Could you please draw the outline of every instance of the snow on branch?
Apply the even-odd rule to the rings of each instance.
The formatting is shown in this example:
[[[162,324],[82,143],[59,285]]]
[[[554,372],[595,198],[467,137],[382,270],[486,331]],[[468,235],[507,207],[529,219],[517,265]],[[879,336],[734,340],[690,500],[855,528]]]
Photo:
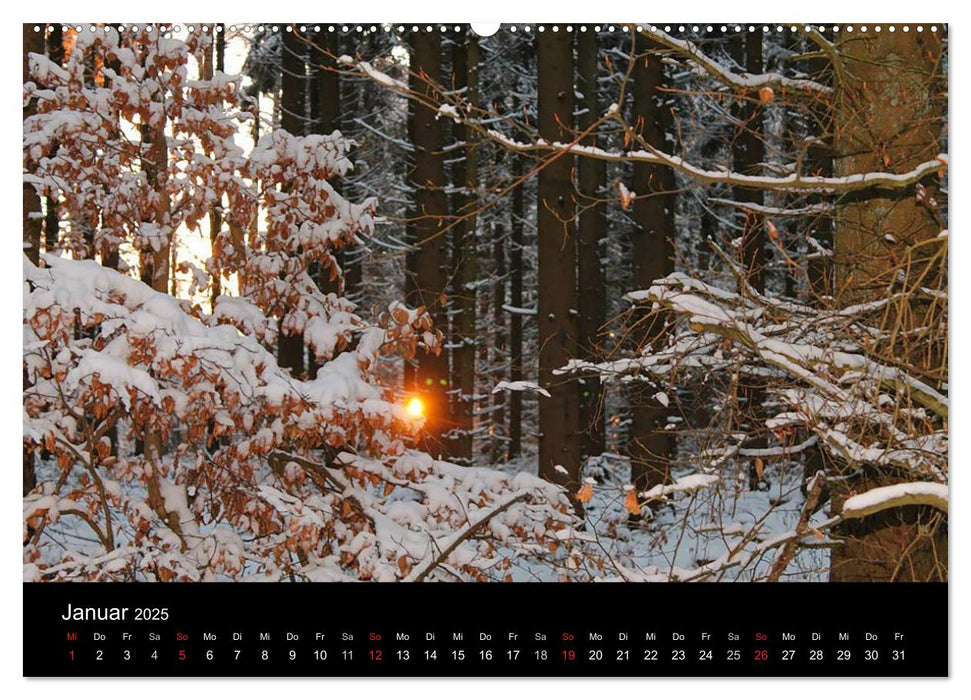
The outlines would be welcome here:
[[[703,72],[729,86],[741,90],[747,90],[765,87],[776,87],[785,88],[818,96],[827,96],[833,93],[833,88],[811,80],[789,78],[775,72],[760,74],[734,73],[703,53],[693,42],[673,37],[657,27],[652,27],[649,31],[645,30],[640,33],[650,40],[665,47],[699,67]]]
[[[712,204],[719,204],[736,208],[748,212],[776,218],[793,218],[825,214],[833,212],[834,208],[832,204],[827,202],[809,205],[804,207],[775,207],[746,202],[742,202],[718,197],[709,197],[706,201]]]
[[[401,580],[407,582],[419,582],[425,579],[434,569],[442,564],[462,542],[467,540],[471,537],[491,520],[514,505],[526,499],[528,492],[521,491],[512,494],[504,498],[491,509],[462,530],[439,540],[430,543],[429,551],[411,572]]]
[[[902,292],[840,309],[819,309],[784,299],[770,298],[751,289],[740,275],[741,292],[723,290],[681,273],[672,273],[646,289],[625,295],[638,309],[630,313],[634,323],[646,313],[664,317],[669,329],[662,339],[639,350],[598,361],[575,360],[555,372],[594,374],[609,382],[642,382],[670,393],[682,381],[706,381],[714,372],[755,377],[768,384],[773,410],[759,420],[759,430],[779,441],[759,448],[745,442],[746,435],[726,435],[700,450],[688,460],[713,467],[731,460],[784,460],[817,445],[841,463],[856,468],[868,465],[893,467],[914,480],[947,481],[948,399],[944,391],[915,376],[907,363],[893,364],[885,353],[868,351],[867,341],[876,333],[864,323],[891,303],[908,303],[906,297],[920,291]],[[735,264],[726,255],[725,262],[730,268]],[[810,431],[797,441],[798,431]]]
[[[44,530],[79,520],[104,544],[93,552],[68,551],[59,564],[39,563],[24,569],[29,578],[47,580],[74,576],[107,579],[136,567],[140,578],[208,580],[218,577],[385,580],[422,579],[444,572],[469,581],[507,576],[513,560],[552,559],[547,540],[560,550],[553,567],[577,568],[568,540],[575,518],[568,496],[557,486],[530,474],[511,475],[489,468],[460,467],[402,447],[403,412],[367,372],[366,355],[379,353],[395,329],[381,332],[323,363],[314,379],[300,380],[279,367],[272,352],[230,325],[208,325],[169,295],[90,260],[74,261],[47,255],[41,268],[24,259],[25,313],[25,447],[53,452],[66,474],[77,464],[98,486],[77,487],[62,495],[54,478],[44,478],[24,502],[25,539],[36,540]],[[147,425],[166,440],[179,430],[183,451],[174,457],[157,453],[150,467],[144,455],[111,455],[103,438],[124,416],[135,435],[144,435]],[[427,317],[398,303],[386,315],[402,328]],[[346,451],[330,457],[340,447],[379,454],[369,459]],[[80,327],[94,338],[76,336]]]
[[[756,175],[747,175],[727,170],[710,170],[693,165],[682,158],[659,150],[613,151],[572,143],[546,143],[540,140],[532,144],[525,144],[503,138],[495,140],[520,152],[558,154],[567,153],[613,162],[643,163],[668,166],[700,183],[707,184],[721,184],[736,187],[777,191],[820,191],[838,193],[848,193],[876,187],[895,189],[905,188],[948,167],[948,156],[944,152],[932,160],[921,163],[906,173],[869,172],[836,177],[813,176],[794,173],[784,177]]]
[[[570,154],[612,162],[625,162],[667,166],[700,183],[776,191],[797,191],[847,193],[878,187],[893,189],[905,188],[948,167],[948,156],[943,153],[905,173],[869,172],[836,177],[804,175],[796,172],[786,176],[748,175],[724,169],[710,170],[690,163],[678,156],[653,148],[649,150],[608,150],[579,143],[582,136],[569,143],[556,142],[550,143],[538,138],[531,142],[516,140],[488,126],[491,119],[480,116],[482,112],[455,95],[447,105],[429,102],[428,98],[410,89],[407,85],[376,69],[368,62],[345,62],[354,74],[366,77],[412,100],[423,103],[437,113],[444,107],[455,122],[465,124],[482,136],[512,151],[555,157]],[[600,118],[599,122],[618,121],[623,125],[623,119],[618,110],[611,108]],[[769,78],[748,76],[755,83]]]
[[[735,313],[685,289],[692,289],[685,282],[684,275],[672,275],[659,281],[649,289],[643,298],[663,305],[688,317],[689,323],[695,330],[714,333],[738,342],[754,352],[766,362],[783,370],[816,388],[829,398],[842,401],[848,400],[848,393],[815,371],[818,366],[827,365],[842,371],[852,371],[877,380],[881,386],[908,394],[913,400],[943,418],[948,418],[948,403],[946,397],[925,383],[909,375],[901,369],[880,364],[860,354],[842,352],[803,343],[789,342],[765,335]]]
[[[550,393],[545,389],[533,382],[527,381],[499,381],[492,390],[493,394],[502,391],[529,391],[537,393],[548,398],[550,397]]]
[[[711,486],[720,480],[719,476],[712,474],[692,474],[677,479],[674,483],[658,485],[645,492],[640,493],[639,496],[646,501],[662,498],[671,494],[678,493],[691,493]]]
[[[946,484],[927,482],[897,484],[876,488],[847,499],[843,505],[842,514],[844,518],[862,518],[888,509],[910,505],[923,505],[933,507],[948,513],[949,489]]]

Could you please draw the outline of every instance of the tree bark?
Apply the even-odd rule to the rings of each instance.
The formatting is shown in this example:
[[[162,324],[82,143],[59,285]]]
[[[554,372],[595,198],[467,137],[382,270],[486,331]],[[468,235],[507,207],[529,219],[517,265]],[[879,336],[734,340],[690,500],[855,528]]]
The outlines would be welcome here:
[[[156,213],[158,226],[165,231],[170,223],[169,202],[166,193],[168,173],[168,152],[164,121],[156,126],[143,125],[141,132],[141,139],[147,146],[141,165],[148,181],[158,195],[159,204]],[[167,239],[159,244],[159,250],[149,249],[140,251],[141,264],[140,279],[155,290],[166,294],[170,293],[169,285],[171,238],[171,231]]]
[[[509,258],[510,278],[510,305],[517,310],[523,308],[524,244],[524,229],[525,213],[523,185],[521,184],[512,191],[511,226],[511,234]],[[523,377],[523,317],[521,313],[511,313],[509,334],[510,381],[521,381]],[[508,398],[509,426],[509,434],[508,457],[513,458],[520,456],[522,445],[522,392],[513,391]],[[523,175],[523,156],[513,155],[513,176],[518,181]]]
[[[356,304],[361,302],[364,296],[364,264],[368,251],[366,247],[358,244],[350,244],[341,249],[340,261],[342,269],[343,296]],[[353,81],[341,80],[337,75],[339,117],[333,129],[340,129],[345,136],[353,134],[358,126],[352,121],[360,113],[354,106],[360,104],[359,89]],[[326,33],[333,38],[332,43],[320,42],[336,56],[355,53],[353,46],[342,49],[341,37],[336,33]],[[341,191],[343,195],[349,198],[367,196],[367,193]],[[373,34],[363,38],[356,36],[350,38],[357,46],[362,40],[368,42],[372,41]],[[336,61],[332,59],[331,65],[336,65]],[[409,116],[412,109],[409,104]]]
[[[755,92],[746,92],[741,95],[734,109],[738,124],[732,146],[733,170],[746,175],[761,175],[765,158],[764,129],[764,117],[759,94]],[[760,293],[765,293],[765,219],[763,215],[743,210],[741,256],[741,267],[751,288]],[[766,439],[762,422],[763,387],[751,377],[742,374],[739,380],[737,402],[740,428],[749,435],[744,442],[745,447],[758,448],[765,447]],[[737,34],[731,38],[730,45],[735,61],[750,74],[760,74],[764,71],[763,60],[763,34],[757,26],[756,31]],[[764,191],[757,189],[733,187],[734,201],[760,206],[764,205]],[[749,488],[757,488],[762,480],[754,461],[749,466]]]
[[[578,394],[576,381],[552,373],[576,356],[576,207],[572,179],[573,159],[565,154],[546,162],[539,172],[537,210],[538,252],[538,308],[539,382],[551,395],[539,398],[539,474],[550,481],[576,487],[579,481],[580,466],[578,424]],[[538,124],[540,137],[550,143],[572,141],[574,106],[574,63],[571,36],[565,32],[554,32],[548,30],[537,34],[536,41],[538,68]]]
[[[594,361],[599,357],[599,332],[605,321],[605,286],[602,259],[606,225],[605,191],[606,187],[606,163],[598,159],[580,158],[577,165],[577,173],[580,196],[580,210],[578,224],[578,289],[583,291],[579,295],[578,350],[582,358]],[[599,377],[592,375],[579,379],[579,424],[581,432],[581,455],[599,455],[605,451],[605,430],[603,407],[604,390]],[[596,31],[578,33],[577,48],[579,90],[582,95],[581,110],[578,127],[584,131],[599,117],[601,111],[598,99],[598,43]],[[584,144],[595,148],[599,141],[595,132],[584,139]]]
[[[413,186],[412,175],[416,161],[414,154],[405,154],[409,158],[406,182],[411,195],[405,225],[405,238],[408,244],[405,259],[404,295],[407,304],[417,304],[418,295],[416,262],[417,258],[416,244],[418,239],[416,226],[418,206],[417,188]],[[417,378],[418,356],[405,360],[403,370],[403,389],[410,394],[417,394]],[[407,103],[406,130],[409,143],[415,145],[415,118],[417,106],[414,100],[409,99]],[[415,71],[409,69],[408,76],[409,94],[415,94],[420,88],[421,82]]]
[[[452,438],[451,457],[460,463],[470,464],[472,460],[476,366],[476,283],[478,274],[477,255],[477,218],[474,212],[478,205],[476,196],[478,160],[477,149],[473,144],[464,148],[464,158],[458,159],[453,169],[453,184],[460,189],[453,195],[453,216],[458,217],[452,230],[452,349],[451,383],[453,394],[451,404]],[[452,90],[464,90],[465,101],[474,107],[478,99],[478,74],[479,52],[478,38],[472,30],[466,30],[462,41],[456,39],[452,54]],[[463,124],[455,124],[452,129],[455,142],[465,142],[469,137],[469,129]]]
[[[761,175],[765,155],[763,113],[757,92],[742,94],[735,110],[735,115],[739,122],[732,145],[733,171],[748,175]],[[765,290],[765,232],[764,219],[762,215],[745,211],[740,215],[744,217],[741,252],[741,262],[749,284],[760,293]],[[751,74],[761,74],[763,70],[762,43],[761,30],[736,35],[729,41],[735,61]],[[764,206],[764,192],[759,189],[734,187],[733,194],[734,201]]]
[[[58,209],[56,197],[46,196],[46,210],[44,224],[45,252],[52,253],[57,249],[60,231]],[[47,26],[47,48],[49,60],[57,66],[63,66],[64,56],[63,30],[61,23],[53,23]],[[52,150],[52,154],[56,153],[56,146]]]
[[[492,377],[495,382],[503,381],[505,377],[506,353],[508,340],[507,336],[505,304],[507,267],[506,262],[505,227],[500,223],[495,223],[492,234],[493,242],[494,279],[492,313],[493,340],[492,345]],[[494,463],[504,461],[508,458],[506,419],[505,392],[493,393],[493,402],[491,426],[492,446],[492,459]]]
[[[900,172],[939,153],[946,108],[941,33],[894,32],[839,36],[838,50],[843,62],[843,78],[836,83],[835,175],[877,171]],[[938,195],[937,178],[929,177],[922,183],[927,195],[921,203],[910,189],[893,192],[877,190],[843,198],[836,213],[835,262],[838,302],[843,305],[881,298],[902,270],[915,276],[924,272],[925,264],[912,256],[903,268],[900,263],[910,245],[937,237],[941,225],[928,201]],[[830,575],[831,581],[923,581],[947,579],[947,517],[929,508],[909,506],[886,511],[854,521],[837,530],[844,544],[832,551]],[[838,512],[851,493],[910,479],[905,475],[892,474],[876,465],[845,465],[847,478],[833,484],[832,508]],[[942,350],[936,357],[900,358],[924,370],[948,361]],[[881,319],[885,328],[910,327],[910,318],[923,319],[921,312],[906,318],[891,314]]]
[[[808,173],[814,176],[831,177],[833,173],[833,153],[832,149],[833,125],[832,105],[827,101],[820,101],[812,105],[808,127],[810,133],[818,137],[807,147],[806,156]],[[834,287],[833,256],[817,256],[810,259],[807,268],[807,273],[812,300],[818,304],[833,295]],[[806,233],[812,236],[827,251],[833,252],[833,220],[828,212],[815,217],[811,230]],[[828,70],[828,60],[820,55],[807,61],[807,71],[812,79],[823,84],[832,84],[831,70]],[[819,204],[826,200],[821,194],[809,197],[809,204]]]
[[[29,259],[36,265],[39,261],[42,225],[41,202],[40,197],[32,185],[24,183],[22,187],[23,207],[23,240],[24,250]],[[27,84],[31,79],[29,69],[28,53],[33,53],[45,55],[45,41],[44,26],[40,25],[41,31],[34,31],[35,24],[25,23],[23,27],[23,82]],[[25,120],[36,112],[36,104],[33,99],[23,106],[23,116]]]
[[[638,163],[633,168],[633,189],[636,196],[632,206],[635,228],[632,235],[632,247],[635,289],[646,289],[656,280],[672,272],[674,267],[675,205],[674,197],[675,181],[674,174],[669,168]],[[654,391],[647,387],[632,398],[632,418],[628,450],[631,461],[631,480],[637,489],[646,490],[670,480],[670,462],[674,449],[674,440],[666,429],[668,409],[653,397]],[[635,122],[644,140],[654,147],[667,149],[665,140],[670,131],[670,112],[664,92],[666,81],[660,55],[649,50],[655,46],[648,44],[647,51],[636,56],[632,75]],[[652,314],[640,319],[640,345],[656,345],[662,341],[665,330],[665,317],[660,314]]]
[[[409,180],[415,194],[414,240],[414,277],[409,305],[425,307],[432,317],[435,327],[447,333],[447,319],[445,313],[447,274],[447,237],[444,231],[448,210],[445,186],[442,125],[435,108],[415,103],[413,134],[415,161]],[[427,352],[419,356],[416,375],[416,391],[422,396],[426,409],[426,423],[422,442],[425,450],[433,455],[448,454],[442,437],[453,426],[449,425],[448,396],[448,354]],[[441,81],[441,33],[422,31],[412,35],[412,59],[410,70],[418,76],[416,90],[433,104],[440,102],[436,87]]]

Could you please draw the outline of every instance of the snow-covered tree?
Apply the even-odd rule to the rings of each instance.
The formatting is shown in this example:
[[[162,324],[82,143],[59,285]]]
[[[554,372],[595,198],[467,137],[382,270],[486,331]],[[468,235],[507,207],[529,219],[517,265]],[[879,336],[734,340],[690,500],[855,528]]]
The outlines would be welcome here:
[[[537,477],[450,465],[410,448],[421,423],[374,374],[379,357],[437,350],[442,338],[426,312],[394,302],[367,319],[343,295],[318,289],[310,266],[327,271],[340,289],[336,250],[372,235],[374,201],[348,202],[328,182],[348,172],[347,142],[340,134],[296,136],[277,129],[247,151],[236,141],[250,114],[242,106],[241,77],[214,71],[210,79],[190,79],[212,36],[196,28],[185,41],[156,28],[123,34],[111,29],[77,32],[63,68],[36,54],[29,55],[34,81],[25,83],[24,94],[37,108],[24,122],[25,182],[58,201],[67,226],[60,254],[48,251],[37,264],[24,258],[24,447],[36,460],[36,482],[24,498],[24,578],[40,580],[210,580],[219,578],[413,580],[429,578],[500,579],[536,560],[563,572],[579,570],[582,560],[572,547],[574,519],[567,494]],[[223,208],[207,268],[194,270],[195,287],[206,288],[210,271],[236,281],[237,294],[226,284],[212,307],[173,295],[168,265],[176,236],[200,231],[214,205]],[[301,335],[320,366],[310,379],[280,367],[272,350],[281,328]],[[104,264],[115,252],[139,254],[152,273],[140,280]]]

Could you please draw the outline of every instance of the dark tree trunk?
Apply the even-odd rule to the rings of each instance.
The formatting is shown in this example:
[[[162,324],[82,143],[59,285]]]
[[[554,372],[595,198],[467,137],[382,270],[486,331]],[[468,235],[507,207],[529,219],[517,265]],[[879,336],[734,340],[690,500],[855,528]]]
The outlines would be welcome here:
[[[492,374],[495,382],[504,381],[505,375],[507,342],[506,313],[504,309],[505,304],[507,267],[506,262],[505,227],[500,223],[496,223],[493,232],[493,243],[494,279],[492,313],[493,340],[492,347]],[[505,398],[505,392],[493,393],[493,405],[491,426],[492,438],[492,462],[504,461],[507,457],[507,440]]]
[[[524,243],[524,230],[525,214],[523,184],[515,187],[512,194],[510,257],[510,306],[518,310],[510,315],[509,342],[510,381],[521,381],[523,377],[523,315],[517,311],[523,307]],[[509,442],[508,451],[510,459],[520,455],[522,444],[522,392],[512,391],[508,398],[509,424]],[[517,181],[523,174],[523,157],[516,155],[513,159],[514,176]]]
[[[51,253],[57,249],[59,238],[59,217],[56,197],[46,196],[46,211],[44,223],[45,251]],[[51,23],[47,29],[47,48],[49,60],[58,66],[62,66],[65,57],[63,39],[63,31],[61,23]],[[52,151],[52,155],[57,151],[56,147]]]
[[[742,95],[735,111],[739,123],[732,146],[733,170],[746,175],[761,175],[765,155],[763,113],[758,92],[750,92]],[[763,215],[743,210],[741,257],[741,267],[748,283],[756,292],[765,293],[765,219]],[[741,429],[750,436],[744,441],[744,447],[755,448],[765,447],[766,441],[762,420],[763,387],[753,377],[742,375],[739,381],[738,396],[738,411]],[[733,35],[730,45],[736,62],[751,74],[761,74],[763,70],[762,44],[763,36],[761,31]],[[757,189],[733,187],[733,198],[737,201],[760,206],[764,204],[764,191]],[[749,469],[750,488],[756,488],[762,479],[753,461]]]
[[[408,304],[427,308],[433,319],[435,327],[447,334],[447,319],[445,313],[445,292],[448,281],[447,268],[447,237],[444,231],[448,210],[445,186],[442,122],[437,118],[437,109],[423,104],[415,104],[414,125],[415,164],[409,179],[415,194],[414,234],[415,240],[413,292]],[[448,417],[448,354],[419,351],[416,379],[416,391],[422,395],[426,408],[424,449],[435,456],[448,452],[442,438],[450,428]],[[410,70],[418,76],[416,90],[433,104],[440,102],[436,87],[441,81],[441,33],[422,31],[412,35],[412,59]]]
[[[761,175],[765,152],[763,137],[763,113],[758,92],[749,92],[742,95],[735,111],[739,124],[732,146],[733,170],[748,175]],[[744,212],[741,258],[742,266],[750,286],[762,293],[765,288],[765,224],[763,215]],[[736,62],[751,74],[761,74],[763,70],[762,45],[762,31],[734,35],[731,40],[731,49]],[[764,204],[764,192],[759,189],[735,187],[732,195],[736,201],[760,206]]]
[[[168,174],[168,144],[165,132],[165,122],[152,126],[144,123],[139,130],[144,155],[141,159],[141,167],[159,202],[155,214],[159,225],[168,226],[170,219],[170,205],[166,193],[166,186]],[[171,233],[169,239],[159,246],[159,250],[149,249],[140,251],[140,280],[157,291],[166,294],[170,292],[169,288],[172,240]],[[87,249],[93,253],[93,248]]]
[[[815,239],[816,245],[807,245],[806,273],[808,285],[807,300],[809,304],[821,308],[830,308],[832,304],[834,274],[831,255],[821,255],[818,246],[831,253],[833,249],[833,220],[830,212],[823,212],[809,217],[804,230],[804,240]],[[792,148],[799,152],[802,140],[807,137],[811,139],[806,147],[804,172],[811,176],[829,177],[833,175],[832,143],[833,129],[833,113],[831,99],[822,99],[809,104],[804,132],[791,134]],[[793,36],[791,48],[799,56],[808,50],[813,57],[796,66],[818,83],[832,85],[832,72],[828,57],[814,52],[814,45],[806,36]],[[804,496],[811,478],[819,472],[827,473],[832,460],[818,442],[806,450],[803,462],[804,477],[803,490]],[[831,201],[832,197],[824,193],[812,193],[804,199],[808,205],[817,205]],[[830,498],[830,491],[826,485],[819,501],[824,502]],[[832,34],[828,29],[823,35],[832,42]]]
[[[307,93],[306,62],[306,43],[298,36],[296,27],[292,27],[292,31],[283,31],[281,94],[280,104],[281,116],[280,124],[282,129],[293,135],[304,135],[307,123],[306,102]],[[289,333],[281,329],[278,338],[278,359],[280,366],[290,369],[292,374],[297,377],[303,377],[305,369],[305,351],[303,333]],[[286,311],[280,320],[282,326],[286,318]]]
[[[819,101],[813,105],[808,126],[809,133],[818,137],[807,147],[806,158],[808,174],[823,177],[833,176],[832,132],[833,122],[832,105],[827,101]],[[834,294],[834,271],[831,256],[817,255],[809,260],[807,270],[811,300],[817,304]],[[807,235],[812,236],[825,251],[833,252],[833,222],[830,213],[823,213],[812,219],[812,226]],[[808,61],[807,71],[815,81],[825,83],[832,83],[831,72],[827,70],[828,62],[827,57],[817,57]],[[819,204],[827,199],[821,194],[809,198],[810,204]],[[819,253],[810,246],[809,253]]]
[[[22,184],[23,206],[23,236],[24,252],[34,264],[38,264],[41,238],[41,199],[32,185]],[[28,53],[45,54],[44,31],[34,32],[34,24],[23,24],[23,83],[30,81]],[[24,446],[23,451],[23,463],[22,488],[24,497],[36,486],[36,476],[33,451]],[[32,99],[23,109],[24,120],[35,112],[35,104]],[[23,374],[24,390],[29,386],[26,369]]]
[[[24,252],[35,265],[39,262],[42,225],[41,202],[40,197],[33,186],[25,183],[22,187],[23,205],[23,236]],[[44,25],[23,24],[23,83],[30,81],[28,53],[33,53],[45,55],[45,42]],[[32,100],[23,106],[23,118],[26,119],[34,114],[36,109],[36,102]],[[40,26],[41,31],[34,31],[35,26]]]
[[[451,457],[460,463],[472,463],[476,366],[476,282],[478,274],[477,265],[477,218],[474,212],[478,205],[476,195],[478,158],[476,146],[464,148],[464,158],[458,158],[453,169],[452,181],[459,190],[453,195],[453,213],[457,218],[452,231],[452,335],[451,420],[453,424]],[[465,101],[472,105],[477,103],[479,46],[476,34],[468,29],[463,39],[456,39],[452,54],[452,90],[465,89]],[[457,124],[452,127],[455,142],[465,142],[470,136],[465,124]]]
[[[552,396],[539,398],[539,474],[548,480],[574,487],[578,485],[580,468],[578,424],[578,394],[576,381],[552,373],[576,356],[576,239],[575,230],[576,208],[572,179],[573,158],[561,154],[542,165],[538,180],[537,218],[538,240],[538,310],[539,382]],[[571,141],[574,110],[574,63],[571,35],[565,32],[544,31],[537,35],[539,136],[550,143]],[[560,465],[566,473],[557,470]]]
[[[633,166],[633,189],[636,196],[632,206],[636,226],[633,232],[632,249],[635,287],[642,290],[674,270],[675,200],[675,179],[672,169],[639,163]],[[631,479],[637,489],[647,489],[670,480],[670,462],[674,448],[674,440],[666,429],[668,409],[655,399],[653,388],[632,391],[632,419],[628,450],[631,460]],[[652,51],[654,44],[647,44],[647,53],[638,52],[632,74],[635,121],[643,139],[652,146],[661,149],[671,149],[665,140],[670,131],[670,113],[664,90],[666,79],[659,54]],[[663,341],[666,320],[664,315],[652,314],[640,320],[640,345],[657,345]]]
[[[939,154],[945,110],[941,33],[899,32],[840,37],[838,48],[843,59],[844,77],[836,84],[835,176],[876,171],[905,172]],[[941,228],[935,212],[908,189],[899,191],[872,191],[841,199],[837,213],[835,237],[836,287],[840,306],[883,298],[890,283],[903,271],[906,285],[930,284],[930,269],[920,255],[928,246],[917,249],[902,268],[909,247],[936,237]],[[848,524],[837,533],[844,543],[832,552],[830,576],[831,581],[923,581],[947,579],[947,517],[939,511],[914,507],[892,509]],[[845,465],[845,479],[833,483],[832,502],[834,511],[838,513],[847,497],[864,490],[914,479],[913,474],[896,474],[872,463]],[[930,373],[947,363],[946,350],[933,347],[934,338],[918,356],[904,358],[912,367]],[[915,307],[907,316],[891,312],[880,318],[886,329],[907,328],[929,311]],[[938,178],[929,176],[923,183],[928,199],[938,197]],[[896,241],[888,246],[887,233]]]
[[[717,240],[719,223],[712,204],[702,201],[699,226],[700,234],[695,242],[694,250],[696,258],[698,278],[704,280],[710,270],[712,249],[709,240]],[[723,45],[725,33],[717,26],[713,26],[710,31],[705,32],[705,41],[700,42],[700,48],[711,54],[714,48]],[[702,167],[711,167],[711,160],[713,156],[717,156],[723,144],[722,133],[715,133],[702,151],[703,156]],[[711,186],[706,193],[707,197],[719,196],[719,189]],[[703,387],[697,387],[696,394],[704,394]],[[697,405],[703,403],[695,399]]]
[[[360,303],[363,297],[364,263],[368,252],[366,247],[358,244],[349,244],[342,249],[340,259],[342,270],[343,293],[346,298],[355,303]],[[353,134],[358,127],[352,120],[360,114],[355,107],[361,103],[358,88],[353,81],[343,80],[336,76],[337,83],[340,88],[337,97],[340,117],[333,128],[341,130],[344,135]],[[333,42],[329,43],[323,39],[319,43],[337,56],[344,54],[354,55],[356,50],[354,45],[342,49],[341,37],[336,33],[327,32],[327,36],[333,36]],[[352,195],[357,195],[361,193],[341,192],[350,199],[356,199]],[[354,44],[358,44],[362,39],[358,36],[350,37]],[[410,125],[411,104],[409,99],[408,118]],[[329,65],[336,65],[336,61],[332,59]],[[363,41],[371,41],[370,37],[365,37]]]
[[[580,158],[577,165],[578,184],[580,193],[578,231],[578,289],[583,291],[579,295],[578,350],[582,358],[595,361],[599,355],[599,332],[605,321],[605,292],[602,259],[606,225],[605,191],[606,187],[606,163],[600,159]],[[599,377],[587,376],[579,379],[579,425],[581,433],[581,455],[599,455],[605,451],[605,438],[603,404],[604,391]],[[585,130],[600,116],[598,97],[598,44],[596,31],[578,33],[577,58],[578,62],[579,92],[583,95],[578,128]],[[585,145],[596,147],[599,139],[594,131],[584,141]]]
[[[417,157],[412,153],[407,156],[409,159],[407,181],[410,199],[405,226],[405,237],[408,247],[405,258],[404,294],[407,304],[416,304],[418,299],[417,272],[417,251],[416,247],[417,237],[418,188],[413,186],[412,175]],[[417,378],[418,356],[404,361],[403,376],[403,389],[412,395],[418,391]],[[415,130],[416,102],[410,98],[407,102],[406,129],[409,143],[415,145]],[[408,80],[410,94],[415,94],[420,88],[421,82],[414,70],[410,70]]]

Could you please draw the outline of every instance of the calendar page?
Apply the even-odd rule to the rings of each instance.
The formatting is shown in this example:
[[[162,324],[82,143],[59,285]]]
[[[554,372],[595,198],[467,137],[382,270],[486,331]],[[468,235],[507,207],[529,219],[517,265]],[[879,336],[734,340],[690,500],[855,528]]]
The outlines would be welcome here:
[[[591,23],[587,24],[227,23],[28,23],[23,25],[23,575],[24,676],[628,676],[633,677],[948,676],[948,35],[946,23]]]

